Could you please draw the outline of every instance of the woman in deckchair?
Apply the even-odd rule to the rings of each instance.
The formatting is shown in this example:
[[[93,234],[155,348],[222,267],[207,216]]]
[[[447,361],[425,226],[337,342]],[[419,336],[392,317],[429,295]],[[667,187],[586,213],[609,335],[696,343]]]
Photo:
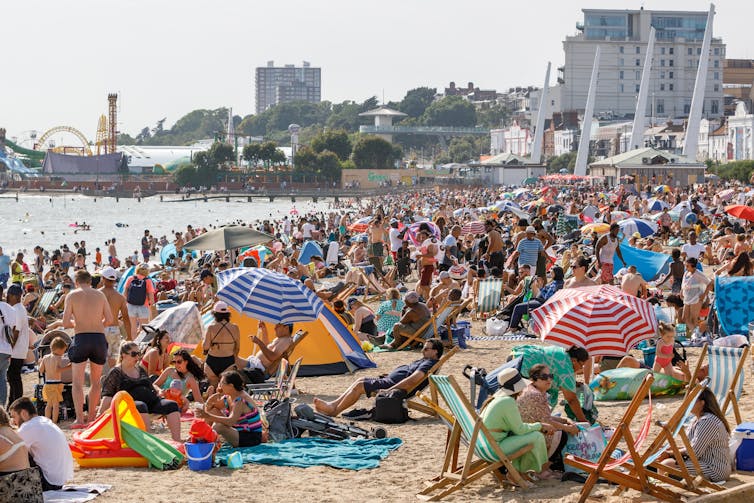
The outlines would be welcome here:
[[[730,428],[712,391],[706,388],[701,393],[692,409],[695,418],[689,427],[688,434],[690,445],[699,462],[704,477],[712,482],[721,482],[730,478],[732,462],[729,448]],[[680,448],[686,467],[692,475],[697,475],[693,462],[689,460],[685,448]],[[677,469],[678,465],[675,458],[669,457],[662,461],[663,465]]]
[[[480,415],[485,425],[500,446],[504,453],[511,454],[528,445],[533,445],[533,449],[512,461],[513,466],[520,472],[529,476],[545,479],[554,478],[555,474],[549,470],[547,447],[543,433],[548,433],[554,430],[550,424],[537,422],[533,423],[523,423],[515,398],[525,389],[529,382],[521,377],[520,373],[514,368],[503,369],[498,376],[500,387],[491,400],[483,407]]]

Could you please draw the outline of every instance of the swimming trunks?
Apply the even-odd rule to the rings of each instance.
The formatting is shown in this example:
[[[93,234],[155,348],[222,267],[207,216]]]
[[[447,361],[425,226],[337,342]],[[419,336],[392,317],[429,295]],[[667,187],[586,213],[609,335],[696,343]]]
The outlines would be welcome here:
[[[84,363],[88,361],[98,365],[104,365],[106,361],[108,352],[108,346],[106,338],[103,333],[82,333],[75,334],[71,345],[68,350],[69,360],[73,363]]]

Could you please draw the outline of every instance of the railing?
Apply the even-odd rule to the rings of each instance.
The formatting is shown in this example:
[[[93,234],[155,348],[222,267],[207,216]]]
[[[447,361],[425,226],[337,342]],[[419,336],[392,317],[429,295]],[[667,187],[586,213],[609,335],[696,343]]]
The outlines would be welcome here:
[[[402,133],[415,134],[477,134],[484,135],[489,134],[489,129],[481,127],[453,127],[431,126],[375,126],[364,125],[360,126],[360,133],[382,134],[398,134]]]

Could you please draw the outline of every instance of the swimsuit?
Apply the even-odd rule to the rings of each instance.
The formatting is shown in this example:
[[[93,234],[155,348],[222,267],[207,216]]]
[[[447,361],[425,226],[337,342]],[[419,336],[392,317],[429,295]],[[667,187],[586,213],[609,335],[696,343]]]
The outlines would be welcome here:
[[[207,354],[205,362],[215,375],[218,376],[229,367],[235,364],[235,355],[220,357]],[[237,343],[233,337],[231,331],[227,326],[228,322],[223,321],[221,328],[215,335],[210,342],[210,347],[217,346],[224,344],[232,344],[235,346]],[[226,329],[233,339],[233,340],[229,342],[227,341],[215,342],[222,329]]]
[[[659,348],[659,353],[656,357],[655,362],[663,368],[671,364],[672,364],[673,354],[673,346],[669,345],[664,345]]]
[[[239,442],[238,447],[247,447],[257,445],[261,443],[262,431],[262,423],[259,411],[253,403],[248,402],[243,402],[250,410],[239,418],[237,423],[232,426],[238,433],[239,437]],[[226,397],[223,397],[226,409],[223,411],[226,415],[230,415],[230,408]],[[240,396],[234,400],[234,404],[242,401],[242,397]]]
[[[68,350],[68,355],[71,363],[83,363],[88,360],[97,365],[104,365],[106,361],[108,352],[108,346],[106,338],[103,333],[89,333],[83,332],[75,334],[71,345]]]

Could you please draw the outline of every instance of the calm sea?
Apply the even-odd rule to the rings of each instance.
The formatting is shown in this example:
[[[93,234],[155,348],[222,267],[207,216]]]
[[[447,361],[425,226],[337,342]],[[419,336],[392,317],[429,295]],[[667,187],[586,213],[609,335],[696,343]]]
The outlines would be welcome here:
[[[106,257],[105,241],[115,236],[118,254],[121,258],[140,248],[140,240],[146,228],[157,237],[164,235],[170,236],[176,230],[184,231],[187,225],[206,227],[227,224],[240,219],[247,222],[266,219],[281,219],[295,208],[301,214],[328,210],[328,200],[314,203],[310,200],[298,198],[295,204],[288,199],[277,197],[273,203],[263,198],[254,198],[250,204],[245,198],[232,198],[226,203],[224,199],[192,202],[167,202],[168,195],[162,203],[158,197],[143,198],[140,203],[133,199],[96,198],[79,195],[20,195],[18,203],[7,192],[0,201],[0,220],[3,230],[0,236],[0,242],[5,254],[13,256],[19,250],[30,253],[37,244],[50,251],[67,243],[71,248],[75,242],[85,239],[89,253],[93,253],[98,246]],[[92,230],[86,231],[73,227],[76,222],[89,224]]]

